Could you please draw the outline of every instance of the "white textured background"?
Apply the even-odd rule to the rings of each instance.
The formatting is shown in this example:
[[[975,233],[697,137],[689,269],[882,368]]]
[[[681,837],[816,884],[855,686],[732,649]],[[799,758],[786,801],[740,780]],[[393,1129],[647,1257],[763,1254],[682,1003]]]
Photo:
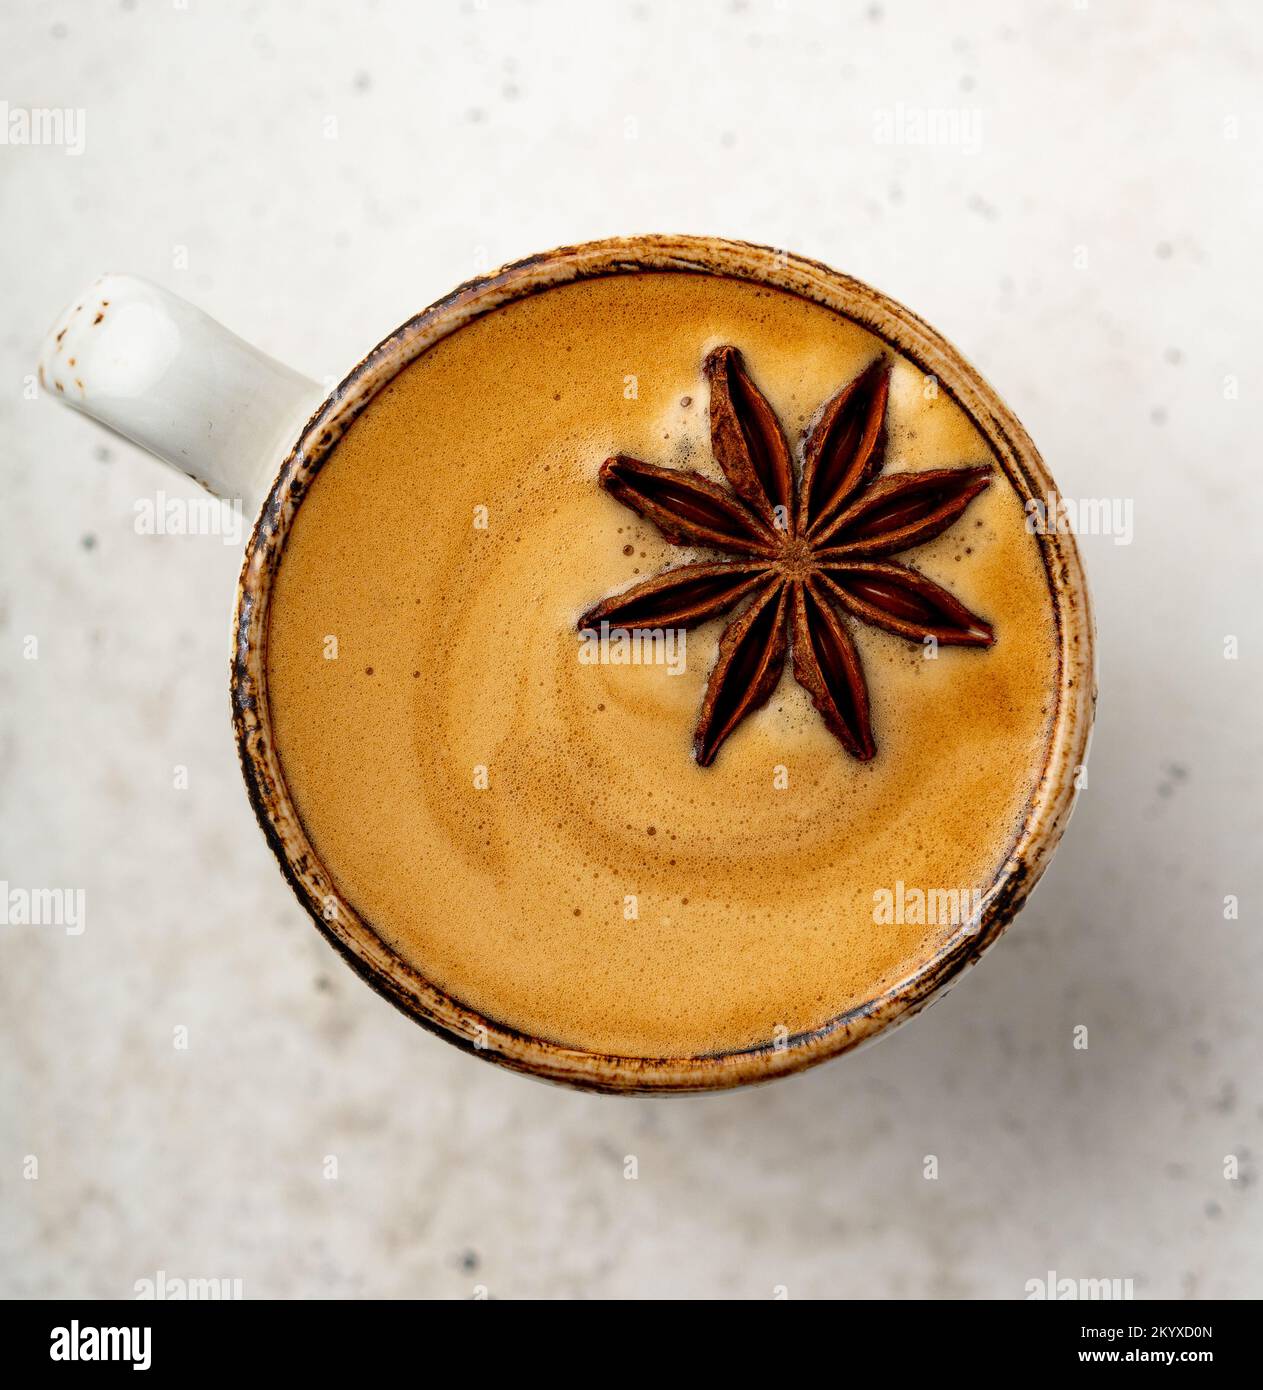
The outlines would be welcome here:
[[[1260,946],[1260,277],[1263,21],[1257,4],[1118,3],[663,3],[211,4],[4,4],[0,16],[0,101],[85,109],[86,152],[0,146],[0,876],[15,886],[79,885],[89,893],[85,935],[0,927],[0,1293],[128,1296],[142,1277],[241,1277],[249,1295],[619,1296],[1017,1295],[1038,1275],[1134,1278],[1137,1296],[1263,1295],[1263,950]],[[246,805],[229,733],[226,629],[238,555],[217,540],[135,536],[135,500],[191,487],[85,421],[23,392],[40,337],[62,304],[103,268],[136,271],[183,293],[268,351],[317,378],[341,374],[383,333],[475,271],[570,240],[643,230],[713,232],[790,247],[855,274],[906,302],[954,340],[1016,408],[1068,495],[1134,498],[1135,543],[1083,540],[1098,606],[1101,694],[1090,784],[1054,866],[1005,942],[937,1008],[874,1048],[761,1091],[676,1101],[618,1101],[547,1089],[456,1053],[393,1012],[338,963],[289,895]],[[874,120],[898,107],[982,112],[980,148],[878,143]]]

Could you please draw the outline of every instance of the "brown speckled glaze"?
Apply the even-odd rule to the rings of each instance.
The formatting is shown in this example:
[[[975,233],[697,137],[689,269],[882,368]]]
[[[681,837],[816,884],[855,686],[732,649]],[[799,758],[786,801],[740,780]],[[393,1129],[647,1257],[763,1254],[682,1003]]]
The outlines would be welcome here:
[[[578,279],[649,271],[717,274],[766,284],[804,297],[854,319],[932,376],[973,421],[1024,501],[1056,494],[1055,486],[1027,434],[996,394],[949,344],[908,310],[868,287],[819,263],[760,246],[708,238],[645,235],[568,247],[517,262],[489,276],[466,283],[392,333],[357,366],[309,421],[272,487],[248,545],[239,584],[235,616],[232,697],[238,748],[251,802],[283,871],[321,932],[363,978],[410,1017],[465,1050],[539,1078],[609,1093],[684,1093],[731,1087],[785,1076],[855,1047],[926,1007],[1000,936],[1040,877],[1065,827],[1076,796],[1076,774],[1086,758],[1095,704],[1093,629],[1085,577],[1072,535],[1039,536],[1056,622],[1060,679],[1046,763],[1010,855],[985,896],[980,930],[956,933],[937,956],[880,998],[782,1044],[717,1055],[645,1059],[592,1053],[522,1034],[474,1012],[435,987],[393,953],[336,890],[310,843],[288,795],[272,739],[267,694],[266,648],[269,595],[290,526],[307,488],[349,425],[383,386],[428,348],[472,320],[508,302]],[[329,902],[337,905],[333,921],[325,915]]]
[[[52,376],[51,385],[59,394],[64,395],[67,389],[61,375],[62,369],[74,369],[77,365],[76,357],[70,355],[64,364],[60,360],[65,354],[64,340],[71,325],[85,311],[85,303],[81,301],[67,314],[65,324],[55,335],[52,367],[56,373]],[[90,322],[94,328],[102,323],[111,302],[107,299],[100,299],[90,305],[95,312]],[[40,386],[47,390],[49,386],[49,375],[42,360],[36,369]],[[84,382],[79,376],[73,376],[73,383],[81,398],[87,394]]]

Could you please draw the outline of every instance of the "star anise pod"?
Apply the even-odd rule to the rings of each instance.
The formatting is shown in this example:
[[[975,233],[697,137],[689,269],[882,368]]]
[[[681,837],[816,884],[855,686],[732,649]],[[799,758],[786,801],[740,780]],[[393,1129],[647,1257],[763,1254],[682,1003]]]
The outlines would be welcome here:
[[[669,470],[622,455],[605,460],[599,478],[607,491],[656,527],[672,544],[715,550],[731,556],[672,568],[598,604],[580,618],[578,628],[662,629],[695,627],[746,602],[722,634],[694,736],[694,758],[705,767],[740,722],[769,699],[781,676],[789,648],[793,673],[844,748],[860,761],[875,755],[867,688],[860,657],[843,617],[858,619],[915,642],[932,636],[941,644],[987,646],[994,642],[992,628],[919,571],[887,558],[934,538],[956,521],[991,479],[988,466],[882,475],[890,366],[880,357],[825,404],[802,443],[800,470],[796,470],[778,417],[747,372],[739,350],[724,345],[707,356],[712,450],[731,491],[691,471]]]

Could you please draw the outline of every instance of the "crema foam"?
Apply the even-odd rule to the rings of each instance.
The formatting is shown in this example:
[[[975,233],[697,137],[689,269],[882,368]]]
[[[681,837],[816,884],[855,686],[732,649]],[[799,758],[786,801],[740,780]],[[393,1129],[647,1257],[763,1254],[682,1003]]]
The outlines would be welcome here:
[[[633,274],[551,288],[478,319],[433,347],[385,388],[356,421],[315,480],[294,521],[271,598],[267,677],[277,752],[312,843],[346,898],[409,963],[463,1003],[518,1030],[584,1048],[632,1056],[687,1056],[764,1044],[815,1028],[897,984],[959,932],[976,930],[976,907],[1011,849],[1045,753],[1057,671],[1050,588],[1019,498],[964,412],[912,363],[893,355],[886,471],[992,464],[994,483],[944,535],[897,558],[922,570],[995,628],[992,649],[924,648],[868,626],[850,625],[867,673],[878,756],[864,765],[848,757],[787,671],[768,704],[738,727],[713,767],[696,766],[690,742],[723,620],[618,660],[585,651],[575,620],[598,600],[697,553],[675,547],[597,486],[599,464],[615,452],[723,480],[711,458],[703,356],[720,342],[736,345],[797,446],[815,411],[886,347],[861,327],[800,298],[752,284],[695,274]]]

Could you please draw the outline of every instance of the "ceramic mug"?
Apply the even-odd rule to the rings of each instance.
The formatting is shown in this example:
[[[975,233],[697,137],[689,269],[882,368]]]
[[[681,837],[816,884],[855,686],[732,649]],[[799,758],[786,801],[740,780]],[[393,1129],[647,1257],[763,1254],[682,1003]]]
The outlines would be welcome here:
[[[343,898],[312,847],[292,803],[272,739],[266,661],[269,595],[294,517],[312,481],[358,414],[397,373],[446,336],[501,305],[578,279],[650,271],[723,274],[806,297],[861,324],[936,379],[972,421],[1024,503],[1056,496],[1055,485],[1028,436],[1001,400],[951,345],[907,309],[861,283],[817,263],[759,246],[710,238],[642,236],[557,249],[460,286],[378,344],[331,393],[255,350],[187,303],[142,279],[104,275],[65,312],[46,340],[38,370],[45,391],[128,437],[223,498],[238,500],[256,516],[242,565],[234,613],[230,695],[238,748],[249,796],[260,825],[290,884],[319,929],[360,975],[408,1015],[454,1044],[523,1073],[594,1090],[621,1093],[688,1092],[728,1087],[786,1075],[855,1047],[915,1014],[946,988],[1002,934],[1043,872],[1068,820],[1087,751],[1095,702],[1093,629],[1085,578],[1074,538],[1056,531],[1038,535],[1054,611],[1059,677],[1045,764],[1012,850],[983,897],[981,922],[963,925],[936,954],[893,988],[817,1029],[772,1045],[719,1055],[639,1059],[595,1053],[520,1034],[461,1005],[400,959]]]

